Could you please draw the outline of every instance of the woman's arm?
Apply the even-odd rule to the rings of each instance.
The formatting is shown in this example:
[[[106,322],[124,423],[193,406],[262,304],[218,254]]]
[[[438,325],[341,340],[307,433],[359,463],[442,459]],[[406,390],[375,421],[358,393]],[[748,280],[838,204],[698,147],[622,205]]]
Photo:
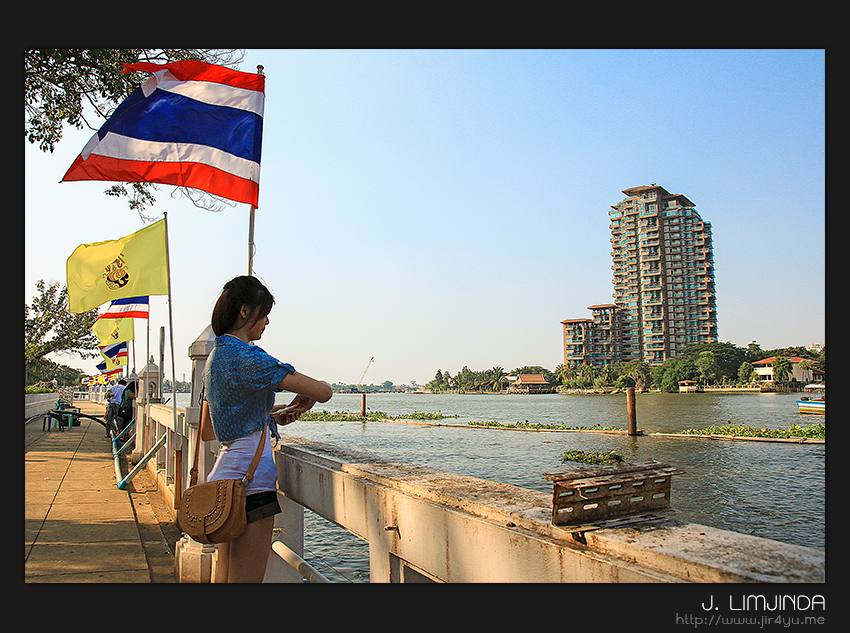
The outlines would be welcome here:
[[[327,402],[333,395],[332,389],[327,382],[319,381],[302,374],[295,372],[286,376],[279,384],[279,389],[293,392],[297,394],[290,404],[274,405],[271,412],[278,424],[282,426],[293,422],[299,418],[301,414],[309,410],[317,402]],[[286,408],[285,412],[279,410]]]
[[[333,392],[331,387],[327,382],[314,379],[300,373],[296,372],[286,375],[279,384],[279,389],[296,393],[302,396],[306,396],[312,400],[324,403],[331,399]]]

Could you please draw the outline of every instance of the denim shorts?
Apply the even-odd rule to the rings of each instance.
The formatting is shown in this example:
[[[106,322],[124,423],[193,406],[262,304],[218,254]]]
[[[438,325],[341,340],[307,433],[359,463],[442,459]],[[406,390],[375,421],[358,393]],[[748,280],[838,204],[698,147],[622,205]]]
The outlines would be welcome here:
[[[246,496],[246,507],[247,523],[249,523],[278,514],[282,511],[278,502],[276,491],[265,491],[263,492],[253,493]]]

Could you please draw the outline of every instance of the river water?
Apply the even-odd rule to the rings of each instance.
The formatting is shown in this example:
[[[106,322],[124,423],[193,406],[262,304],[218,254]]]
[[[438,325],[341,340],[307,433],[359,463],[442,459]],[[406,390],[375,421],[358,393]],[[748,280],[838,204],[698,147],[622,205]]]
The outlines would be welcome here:
[[[546,492],[552,490],[543,473],[569,469],[580,464],[560,462],[562,453],[571,449],[619,452],[629,461],[659,460],[686,472],[672,479],[671,505],[681,520],[804,546],[825,548],[825,444],[808,444],[713,440],[643,436],[634,437],[587,433],[506,431],[369,422],[297,422],[282,429],[283,433],[413,463]],[[442,422],[460,425],[473,421],[560,423],[576,427],[603,426],[627,430],[626,394],[477,395],[389,394],[367,394],[367,409],[395,416],[417,412],[460,416]],[[645,433],[669,433],[716,424],[737,423],[784,430],[794,423],[804,425],[825,422],[825,416],[800,415],[795,405],[798,394],[756,393],[713,393],[671,394],[650,393],[636,395],[637,428]],[[334,582],[368,582],[368,544],[309,511],[305,512],[305,559]],[[315,410],[361,412],[361,394],[335,394],[328,403],[316,405]],[[292,394],[280,393],[277,402],[289,402]]]

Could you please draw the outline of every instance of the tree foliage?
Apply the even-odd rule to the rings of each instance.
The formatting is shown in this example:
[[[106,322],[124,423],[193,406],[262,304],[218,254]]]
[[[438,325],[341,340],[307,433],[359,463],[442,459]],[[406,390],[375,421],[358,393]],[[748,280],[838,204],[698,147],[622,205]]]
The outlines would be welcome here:
[[[83,313],[72,313],[68,311],[68,295],[67,288],[54,281],[47,283],[40,279],[36,284],[38,292],[30,305],[25,305],[25,366],[41,361],[47,355],[53,353],[77,354],[84,359],[97,357],[99,341],[91,329],[98,317],[98,310],[94,309]]]
[[[465,366],[455,376],[451,376],[450,372],[444,372],[438,369],[434,379],[427,384],[426,388],[432,391],[447,391],[451,390],[468,391],[483,391],[496,392],[503,391],[506,384],[505,380],[507,375],[502,367],[497,366],[481,371],[474,371]],[[527,373],[541,373],[539,372],[523,372]]]
[[[753,364],[747,361],[744,361],[739,368],[738,373],[738,378],[739,382],[744,383],[751,382],[757,379],[757,375]]]
[[[525,366],[514,369],[510,374],[542,374],[550,384],[570,389],[634,388],[640,391],[653,387],[666,392],[677,392],[681,380],[691,380],[707,384],[748,384],[757,379],[752,362],[776,355],[781,372],[784,360],[791,356],[804,358],[809,367],[825,371],[825,349],[817,354],[802,347],[793,347],[763,351],[754,340],[747,348],[740,348],[728,342],[696,344],[683,348],[678,355],[655,366],[636,360],[601,366],[586,365],[558,365],[554,372],[539,366]],[[478,372],[464,366],[455,376],[438,369],[434,379],[425,386],[432,391],[500,391],[505,374],[500,366]]]
[[[779,355],[772,363],[774,381],[779,382],[786,381],[792,372],[792,365],[788,358]]]
[[[54,362],[46,358],[42,358],[27,367],[27,385],[35,385],[41,383],[54,383],[58,386],[67,387],[79,387],[82,378],[85,377],[85,372],[63,365]]]
[[[245,53],[234,49],[29,49],[24,51],[24,70],[25,136],[30,143],[37,144],[40,150],[52,152],[61,140],[66,125],[79,129],[86,127],[95,131],[148,74],[136,72],[125,74],[121,70],[122,64],[144,61],[158,63],[186,60],[199,60],[226,66],[237,67]],[[151,183],[132,183],[129,188],[123,184],[115,184],[106,191],[107,195],[128,197],[128,205],[144,218],[143,209],[156,203],[153,193],[157,188]],[[192,200],[196,206],[216,211],[223,202],[214,196],[200,196],[196,191],[178,188],[181,193]]]

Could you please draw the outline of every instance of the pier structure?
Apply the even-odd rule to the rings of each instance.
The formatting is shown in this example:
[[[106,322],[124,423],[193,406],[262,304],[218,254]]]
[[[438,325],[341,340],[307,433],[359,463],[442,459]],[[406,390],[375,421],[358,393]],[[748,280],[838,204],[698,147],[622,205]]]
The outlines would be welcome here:
[[[173,547],[168,544],[179,538],[178,530],[168,520],[170,509],[165,507],[147,470],[142,470],[125,490],[118,489],[110,439],[104,438],[104,426],[96,421],[103,416],[104,406],[96,401],[75,397],[73,407],[86,417],[75,416],[71,427],[42,417],[49,410],[54,409],[58,394],[41,400],[48,404],[37,413],[31,413],[37,405],[36,399],[30,399],[24,427],[24,583],[175,583]],[[125,456],[122,466],[126,472],[129,465]]]
[[[390,461],[377,456],[287,435],[274,449],[282,513],[277,515],[265,582],[326,582],[325,578],[304,560],[304,513],[307,508],[369,543],[370,582],[614,582],[825,583],[825,553],[821,549],[794,545],[677,520],[673,485],[672,508],[575,525],[553,523],[551,494],[409,463]],[[191,405],[174,416],[171,406],[155,403],[138,407],[133,468],[153,483],[149,486],[174,515],[189,481],[191,451],[198,433],[200,378],[214,339],[209,327],[188,350],[193,361]],[[216,548],[181,535],[174,548],[174,579],[178,582],[210,582],[215,574]],[[212,466],[219,443],[202,443],[199,478],[202,482]],[[104,440],[102,473],[111,469],[108,441]],[[138,487],[130,480],[129,495],[138,494]],[[111,508],[122,509],[125,504],[115,502]],[[86,461],[98,458],[89,450]]]

